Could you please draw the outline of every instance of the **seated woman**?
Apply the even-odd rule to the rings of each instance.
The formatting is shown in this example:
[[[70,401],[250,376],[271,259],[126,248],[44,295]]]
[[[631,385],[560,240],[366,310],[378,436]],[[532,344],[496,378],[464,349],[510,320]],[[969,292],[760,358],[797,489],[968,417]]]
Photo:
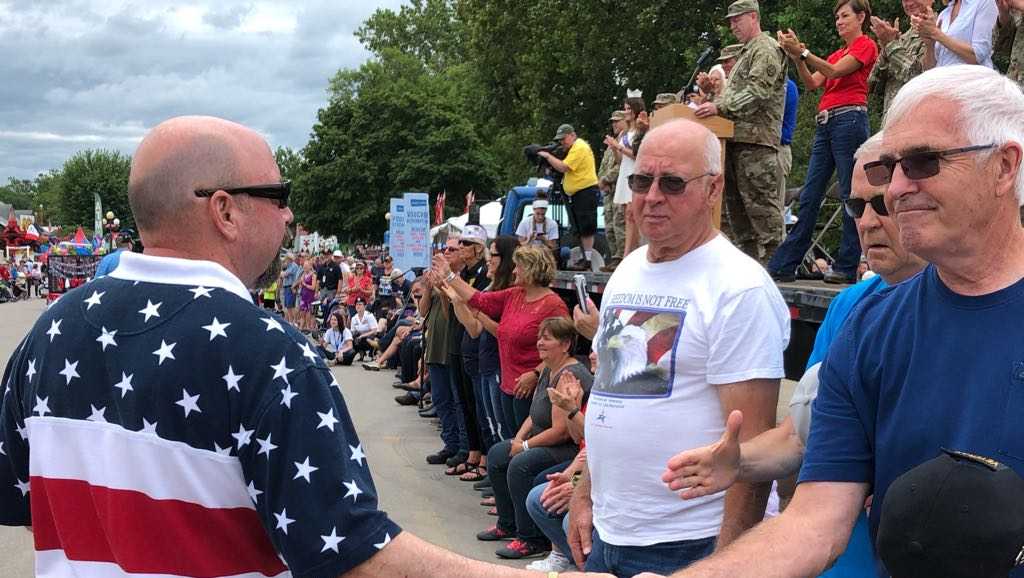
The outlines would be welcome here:
[[[360,298],[354,302],[356,313],[352,318],[350,327],[354,340],[354,348],[360,359],[364,358],[366,353],[371,353],[372,357],[373,347],[370,340],[377,336],[379,329],[378,323],[374,316],[366,310],[366,301]]]
[[[344,313],[339,310],[329,317],[329,328],[319,340],[318,350],[321,356],[327,361],[328,365],[351,365],[355,356],[352,334],[348,328]]]
[[[593,379],[588,369],[570,354],[576,334],[572,320],[566,317],[547,318],[541,323],[537,341],[537,348],[543,367],[533,398],[529,415],[513,439],[500,442],[493,446],[488,455],[488,475],[492,483],[498,515],[497,525],[478,534],[477,539],[485,541],[500,540],[515,536],[514,540],[496,552],[500,558],[517,559],[545,553],[549,550],[547,539],[531,518],[526,507],[526,498],[532,488],[535,476],[544,470],[573,459],[579,450],[569,434],[568,412],[552,403],[547,389],[573,377],[580,382],[585,395],[589,392]]]

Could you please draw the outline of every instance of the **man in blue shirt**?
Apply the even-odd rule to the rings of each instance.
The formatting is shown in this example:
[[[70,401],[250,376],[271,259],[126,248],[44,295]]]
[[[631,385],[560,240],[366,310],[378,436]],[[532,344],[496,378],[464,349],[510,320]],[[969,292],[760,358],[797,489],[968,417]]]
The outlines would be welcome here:
[[[280,287],[283,299],[284,315],[287,321],[293,324],[296,323],[297,292],[294,287],[298,280],[302,272],[302,268],[296,263],[293,255],[289,252],[285,257],[285,263],[280,276],[281,280]]]
[[[130,237],[119,237],[117,241],[117,250],[103,257],[97,267],[94,277],[100,277],[108,275],[119,266],[121,254],[125,251],[131,251],[132,243]]]

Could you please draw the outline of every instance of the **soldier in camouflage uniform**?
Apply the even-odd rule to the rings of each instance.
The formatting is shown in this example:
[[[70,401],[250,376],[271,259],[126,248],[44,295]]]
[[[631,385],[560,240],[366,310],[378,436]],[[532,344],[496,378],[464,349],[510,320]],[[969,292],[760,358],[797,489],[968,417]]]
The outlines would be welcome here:
[[[777,41],[760,29],[759,8],[757,0],[738,0],[730,4],[727,15],[733,32],[744,44],[724,92],[716,102],[703,104],[694,111],[699,118],[706,118],[717,114],[735,122],[734,136],[728,147],[725,162],[725,188],[722,230],[738,246],[751,257],[765,264],[782,240],[784,234],[782,198],[779,193],[779,177],[777,149],[780,144],[786,92],[786,59]]]
[[[613,202],[616,184],[618,179],[621,159],[613,146],[606,146],[602,160],[598,171],[599,187],[603,194],[603,200],[605,227],[605,235],[609,250],[609,264],[605,267],[612,270],[622,260],[625,238],[624,215],[618,215],[627,208],[623,205],[617,205]],[[612,125],[613,137],[617,139],[622,131],[626,128],[626,117],[624,112],[618,110],[613,112],[610,118]]]
[[[898,91],[911,79],[922,73],[925,48],[923,41],[912,27],[900,35],[898,19],[892,24],[873,16],[872,21],[872,29],[877,37],[881,52],[869,79],[870,93],[883,97],[883,113],[887,111],[892,100]],[[927,0],[904,0],[903,4],[908,18],[919,11],[924,11],[931,3]]]

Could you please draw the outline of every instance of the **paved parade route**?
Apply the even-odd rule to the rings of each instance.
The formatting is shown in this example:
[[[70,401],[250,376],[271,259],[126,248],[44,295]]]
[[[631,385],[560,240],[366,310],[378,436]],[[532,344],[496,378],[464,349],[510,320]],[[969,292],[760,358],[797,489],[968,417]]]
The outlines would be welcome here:
[[[334,370],[358,429],[382,500],[382,506],[404,529],[445,548],[482,560],[500,562],[493,553],[497,546],[476,541],[475,534],[493,523],[497,519],[486,515],[479,505],[479,493],[472,490],[471,485],[445,476],[442,467],[426,465],[424,456],[440,449],[440,440],[432,421],[419,418],[413,408],[401,407],[394,403],[393,397],[402,392],[391,388],[392,372],[367,372],[359,367],[339,368]],[[0,578],[29,578],[33,575],[32,536],[21,528],[0,527]],[[44,308],[42,299],[26,302],[0,304],[0,355],[5,366],[10,354]]]

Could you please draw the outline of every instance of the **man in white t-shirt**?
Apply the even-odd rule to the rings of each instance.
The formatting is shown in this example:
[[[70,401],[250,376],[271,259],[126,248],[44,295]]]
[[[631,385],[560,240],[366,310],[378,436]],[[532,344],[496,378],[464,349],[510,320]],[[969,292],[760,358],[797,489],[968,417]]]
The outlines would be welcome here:
[[[677,120],[650,131],[642,144],[630,183],[640,228],[650,244],[626,257],[606,285],[600,311],[585,315],[577,308],[575,315],[579,331],[592,339],[600,362],[588,406],[586,429],[589,471],[578,486],[571,503],[569,537],[578,564],[586,557],[586,569],[628,577],[643,572],[669,575],[725,545],[762,519],[771,485],[747,484],[697,500],[683,501],[660,480],[668,460],[682,447],[695,447],[715,442],[724,431],[725,417],[738,408],[746,417],[740,435],[745,440],[774,426],[780,378],[784,376],[783,353],[789,338],[789,314],[781,295],[763,268],[732,245],[712,224],[712,212],[723,190],[719,143],[710,131],[693,122]]]
[[[546,246],[553,250],[557,248],[559,235],[557,223],[546,216],[549,202],[545,199],[538,199],[533,202],[532,215],[522,220],[517,229],[517,235],[521,244],[533,244]]]

